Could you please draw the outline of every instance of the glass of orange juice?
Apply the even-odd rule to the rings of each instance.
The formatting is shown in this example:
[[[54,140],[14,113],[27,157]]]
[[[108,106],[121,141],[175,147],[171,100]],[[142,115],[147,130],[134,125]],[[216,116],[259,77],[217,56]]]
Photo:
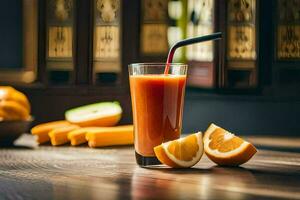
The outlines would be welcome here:
[[[187,68],[187,64],[175,63],[169,64],[169,69],[167,74],[164,73],[166,65],[165,63],[138,63],[129,65],[129,75],[131,96],[134,128],[134,143],[137,165],[143,166],[161,164],[155,156],[153,148],[161,143],[180,138],[182,126],[182,120],[184,100],[186,82]]]

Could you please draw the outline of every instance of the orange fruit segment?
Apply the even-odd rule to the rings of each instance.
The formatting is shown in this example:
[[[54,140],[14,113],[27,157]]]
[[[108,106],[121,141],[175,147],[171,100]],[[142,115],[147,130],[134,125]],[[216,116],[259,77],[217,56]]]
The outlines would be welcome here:
[[[61,128],[56,128],[52,130],[48,133],[52,145],[55,146],[61,145],[69,142],[68,137],[68,133],[72,131],[80,128],[79,126],[75,125],[67,125],[69,126],[59,127]]]
[[[186,168],[191,167],[198,163],[201,158],[203,154],[203,147],[202,134],[203,133],[200,132],[175,140],[164,143],[158,146],[154,147],[154,151],[156,156],[160,161],[162,163],[174,168]]]
[[[34,126],[31,130],[31,134],[37,136],[37,142],[40,144],[47,142],[50,140],[48,133],[52,130],[56,128],[62,127],[70,125],[70,123],[66,121],[62,120],[58,121],[56,121],[45,123],[44,123]]]
[[[88,142],[89,147],[102,147],[107,146],[124,145],[128,145],[133,144],[133,125],[124,125],[120,126],[110,127],[105,127],[99,128],[95,130],[89,131],[86,134],[86,138]]]
[[[220,127],[214,124],[211,124],[206,131],[204,135],[204,149],[207,156],[214,162],[219,165],[226,166],[237,166],[243,164],[249,160],[257,151],[255,147],[250,143]]]

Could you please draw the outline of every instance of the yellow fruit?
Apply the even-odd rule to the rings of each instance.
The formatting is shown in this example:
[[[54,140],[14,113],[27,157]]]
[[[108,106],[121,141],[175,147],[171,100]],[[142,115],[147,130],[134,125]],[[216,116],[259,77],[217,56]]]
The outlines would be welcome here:
[[[211,124],[205,133],[204,138],[204,149],[207,156],[214,162],[219,165],[226,166],[237,166],[243,164],[249,160],[257,151],[255,147],[250,143],[238,137],[224,129],[214,124]]]
[[[12,93],[12,94],[10,99],[14,100],[18,102],[25,107],[28,111],[29,113],[30,111],[30,104],[26,96],[22,93],[16,90]]]
[[[56,121],[45,123],[40,124],[35,126],[31,129],[31,132],[32,134],[37,136],[37,142],[40,144],[44,143],[49,141],[50,139],[48,135],[48,133],[52,130],[56,128],[63,127],[70,125],[70,123],[66,121],[62,120],[60,121]]]
[[[8,86],[0,86],[0,101],[4,100],[9,101],[14,101],[25,107],[28,111],[30,114],[30,104],[26,96],[21,92],[17,90],[12,87]]]
[[[0,103],[0,118],[2,118],[2,120],[27,120],[30,118],[30,114],[28,109],[27,109],[16,101],[10,100],[1,100]]]
[[[200,132],[175,140],[164,143],[158,146],[154,147],[154,151],[156,156],[160,161],[162,163],[175,168],[186,168],[191,167],[198,163],[201,158],[203,154],[203,147],[202,134],[203,133]]]
[[[69,142],[68,137],[68,133],[72,131],[80,128],[79,126],[75,125],[69,125],[67,126],[56,128],[52,130],[48,133],[52,145],[55,146],[61,145]]]
[[[86,138],[88,141],[88,145],[91,147],[102,147],[107,146],[122,145],[126,145],[133,144],[133,125],[124,125],[122,126],[110,127],[106,127],[100,128],[96,130],[88,131],[86,134]]]
[[[101,130],[104,128],[98,127],[83,127],[85,128],[80,128],[72,131],[68,133],[68,139],[69,139],[72,146],[74,146],[82,144],[87,142],[86,137],[86,133],[90,132],[88,131],[94,131]]]

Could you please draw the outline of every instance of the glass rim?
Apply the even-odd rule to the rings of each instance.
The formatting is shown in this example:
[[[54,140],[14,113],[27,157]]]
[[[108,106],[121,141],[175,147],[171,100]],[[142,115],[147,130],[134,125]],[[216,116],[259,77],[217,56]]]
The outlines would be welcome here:
[[[142,66],[157,67],[166,66],[166,63],[158,62],[151,62],[147,63],[133,63],[128,65],[128,67],[135,67]],[[186,67],[189,65],[185,63],[170,63],[170,66],[179,66]]]

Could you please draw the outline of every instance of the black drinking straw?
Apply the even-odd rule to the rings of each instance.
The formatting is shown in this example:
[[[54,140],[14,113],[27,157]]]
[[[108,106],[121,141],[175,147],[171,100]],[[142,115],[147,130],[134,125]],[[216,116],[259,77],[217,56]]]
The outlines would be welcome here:
[[[180,41],[174,44],[170,49],[168,55],[167,62],[165,70],[165,74],[168,74],[169,68],[170,63],[172,63],[173,57],[176,50],[176,49],[180,47],[189,45],[202,42],[214,40],[222,39],[222,32],[219,32],[215,33],[203,36],[198,37],[190,38],[183,40]]]

